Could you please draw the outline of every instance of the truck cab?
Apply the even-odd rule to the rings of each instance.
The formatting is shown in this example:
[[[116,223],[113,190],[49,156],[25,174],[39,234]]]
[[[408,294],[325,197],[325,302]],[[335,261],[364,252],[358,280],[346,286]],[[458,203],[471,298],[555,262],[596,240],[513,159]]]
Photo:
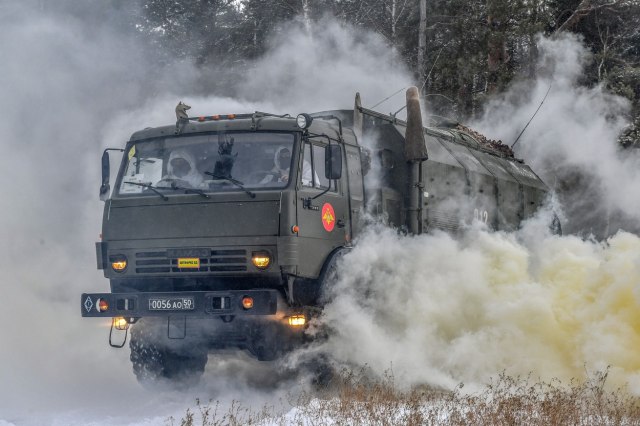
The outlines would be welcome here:
[[[177,125],[144,129],[133,134],[125,147],[113,191],[105,199],[101,241],[96,244],[97,266],[110,281],[111,292],[82,294],[83,317],[112,317],[117,329],[133,325],[131,345],[135,371],[139,378],[150,376],[148,362],[137,348],[152,345],[167,354],[185,356],[185,348],[203,354],[215,349],[244,348],[260,359],[271,359],[299,343],[312,306],[319,304],[323,276],[338,253],[349,248],[358,228],[349,212],[360,209],[365,199],[360,151],[353,130],[343,131],[338,118],[314,119],[305,113],[301,118],[256,114],[199,117]],[[103,171],[109,171],[109,153],[104,152]],[[169,368],[163,365],[155,367],[161,377]],[[103,180],[103,195],[110,179],[107,172]]]

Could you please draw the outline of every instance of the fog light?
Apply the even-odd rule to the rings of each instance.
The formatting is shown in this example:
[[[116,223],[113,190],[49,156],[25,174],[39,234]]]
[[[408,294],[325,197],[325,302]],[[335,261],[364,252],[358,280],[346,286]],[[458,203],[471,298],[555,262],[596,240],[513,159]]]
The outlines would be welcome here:
[[[122,256],[118,256],[111,259],[111,265],[114,271],[118,272],[122,272],[126,269],[127,265],[127,261],[126,257]]]
[[[254,252],[252,255],[252,262],[257,268],[261,269],[265,269],[269,266],[271,261],[269,253],[265,252]]]
[[[301,326],[305,325],[306,321],[306,317],[303,315],[295,315],[288,317],[288,321],[289,325],[294,326]]]
[[[105,299],[98,299],[97,304],[96,303],[99,312],[104,312],[108,310],[109,308],[109,304],[107,300]]]
[[[126,330],[128,329],[129,325],[126,319],[122,317],[114,317],[113,319],[113,323],[114,327],[118,330]]]
[[[245,310],[247,310],[253,308],[254,304],[254,301],[252,297],[246,296],[242,298],[242,305]]]

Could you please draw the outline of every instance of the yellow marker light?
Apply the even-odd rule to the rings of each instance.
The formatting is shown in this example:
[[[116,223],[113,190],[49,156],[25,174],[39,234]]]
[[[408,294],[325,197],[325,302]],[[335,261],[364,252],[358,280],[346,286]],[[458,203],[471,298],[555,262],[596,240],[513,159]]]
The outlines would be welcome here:
[[[118,330],[126,330],[128,329],[129,325],[126,319],[122,317],[114,317],[113,319],[113,323],[114,327]]]
[[[253,308],[254,304],[254,302],[253,298],[249,296],[245,296],[242,300],[242,305],[245,310],[247,310]]]
[[[105,299],[98,299],[97,303],[97,307],[99,312],[104,312],[108,310],[109,308],[109,304],[107,300]]]
[[[306,319],[305,315],[295,315],[288,317],[288,321],[289,325],[294,326],[301,326],[305,325],[306,321]]]
[[[254,252],[252,255],[252,262],[257,268],[261,269],[265,269],[269,267],[271,261],[269,253],[265,252]]]
[[[111,263],[113,270],[117,272],[121,272],[125,270],[127,266],[127,260],[125,259],[118,259],[120,260],[112,261]]]

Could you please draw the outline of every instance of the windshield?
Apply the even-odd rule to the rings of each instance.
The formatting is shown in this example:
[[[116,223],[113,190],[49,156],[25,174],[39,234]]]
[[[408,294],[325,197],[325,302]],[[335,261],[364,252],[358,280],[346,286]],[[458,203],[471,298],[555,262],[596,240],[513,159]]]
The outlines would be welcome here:
[[[253,133],[233,133],[191,136],[171,137],[135,143],[129,149],[125,158],[127,163],[118,188],[120,194],[155,195],[159,193],[193,193],[187,189],[199,190],[198,192],[239,191],[250,189],[272,189],[285,187],[289,180],[292,161],[294,133]]]

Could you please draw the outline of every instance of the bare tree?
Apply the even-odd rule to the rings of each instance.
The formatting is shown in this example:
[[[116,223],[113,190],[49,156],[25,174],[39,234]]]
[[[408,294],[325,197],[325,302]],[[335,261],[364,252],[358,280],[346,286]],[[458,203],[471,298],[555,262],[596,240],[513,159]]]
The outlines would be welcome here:
[[[417,66],[419,78],[419,82],[418,87],[424,87],[426,80],[426,66],[425,62],[426,52],[426,31],[427,23],[426,0],[421,0],[419,5],[420,11],[418,38],[418,47]]]

